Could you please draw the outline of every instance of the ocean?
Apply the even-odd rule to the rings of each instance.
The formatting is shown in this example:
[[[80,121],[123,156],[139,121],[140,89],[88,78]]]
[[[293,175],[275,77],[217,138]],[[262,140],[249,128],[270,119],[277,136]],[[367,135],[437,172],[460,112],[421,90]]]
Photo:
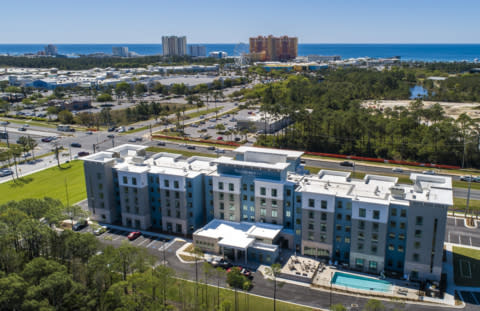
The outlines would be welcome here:
[[[367,56],[376,58],[381,57],[387,57],[400,56],[402,60],[435,61],[467,61],[472,62],[476,59],[480,59],[480,44],[298,44],[298,56],[304,56],[312,54],[325,55],[340,55],[343,59],[363,57]],[[140,55],[158,55],[162,53],[162,44],[56,44],[59,53],[70,57],[101,52],[110,54],[112,51],[112,46],[127,46],[130,51],[138,53]],[[36,53],[44,48],[45,44],[0,44],[0,55],[21,55],[27,53]],[[244,44],[243,45],[231,44],[199,44],[205,46],[208,53],[212,51],[224,51],[230,55],[237,55],[243,51],[248,52],[248,46]]]

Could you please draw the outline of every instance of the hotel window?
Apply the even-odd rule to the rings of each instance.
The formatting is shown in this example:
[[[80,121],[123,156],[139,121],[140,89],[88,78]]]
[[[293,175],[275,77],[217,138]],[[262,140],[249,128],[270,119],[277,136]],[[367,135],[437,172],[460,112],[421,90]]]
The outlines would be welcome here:
[[[138,192],[137,188],[133,188],[133,192],[136,194]]]
[[[176,211],[176,218],[181,218],[181,216],[180,211]]]
[[[420,258],[419,254],[418,253],[414,253],[412,257],[413,259],[413,261],[418,262]]]
[[[286,193],[287,196],[291,196],[291,191],[292,190],[288,189],[287,188]]]
[[[364,208],[360,208],[359,211],[359,217],[364,217],[362,218],[366,217],[366,209]]]
[[[169,208],[167,211],[167,216],[170,217],[171,215],[171,211]]]
[[[243,205],[243,209],[244,211],[248,211],[248,206],[247,205]]]
[[[222,202],[220,202],[220,207],[219,205],[220,210],[224,210],[224,203]]]
[[[124,184],[128,184],[128,180],[126,176],[123,176],[123,182]]]
[[[396,226],[396,221],[390,221],[390,226],[391,228],[395,228]]]
[[[178,181],[174,181],[174,188],[177,189],[179,188],[179,182]]]
[[[369,269],[374,270],[378,269],[377,268],[377,262],[375,261],[369,261]]]
[[[165,187],[169,187],[169,180],[164,180],[164,185]]]
[[[177,200],[175,200],[175,207],[178,208],[180,207],[180,202]]]
[[[103,189],[103,184],[100,183],[98,186],[100,191],[101,190]]]
[[[346,204],[346,208],[347,210],[351,210],[352,206],[352,203],[351,202],[347,202]]]
[[[327,214],[325,213],[321,213],[321,220],[327,220]]]
[[[102,191],[101,193],[99,193],[100,198],[103,199],[104,197],[104,195]]]
[[[178,191],[173,192],[175,193],[175,198],[178,199],[179,199],[180,194],[179,193]]]
[[[391,216],[396,216],[397,214],[397,209],[395,208],[391,208],[391,212],[390,210]]]
[[[350,243],[350,237],[345,237],[345,243]]]
[[[262,198],[260,201],[261,206],[266,206],[266,200]]]
[[[272,200],[271,203],[272,207],[278,207],[278,205],[277,200]]]
[[[248,220],[248,215],[244,214],[243,213],[243,218],[244,220]]]
[[[219,193],[219,198],[220,200],[224,200],[224,193]]]
[[[314,219],[314,213],[311,211],[309,211],[308,216],[309,219]]]
[[[169,200],[167,201],[166,202],[166,206],[169,207],[170,207],[171,204]]]
[[[192,198],[192,193],[190,192],[188,192],[188,198]]]
[[[167,190],[166,189],[165,194],[166,197],[170,197],[170,192],[171,191]]]
[[[287,217],[291,217],[291,211],[290,210],[286,210],[285,214],[286,216]]]
[[[299,225],[301,224],[301,219],[297,218],[296,220],[296,224]]]
[[[224,183],[223,182],[219,182],[218,184],[218,188],[219,190],[223,190]]]
[[[400,245],[397,247],[398,252],[404,252],[404,247]]]
[[[265,187],[261,187],[260,190],[260,195],[266,195],[266,188]]]
[[[309,222],[308,227],[309,230],[314,230],[314,222]]]
[[[405,235],[403,234],[399,234],[398,237],[399,240],[404,240],[405,239]]]
[[[326,235],[322,234],[320,236],[320,240],[321,242],[325,242],[326,239]]]
[[[417,242],[414,243],[414,247],[417,249],[419,249],[421,245],[421,243],[417,241]]]
[[[378,250],[377,245],[372,245],[371,248],[371,253],[376,254],[377,252],[377,248]]]
[[[211,186],[212,186],[212,179],[209,179],[208,181],[208,185]]]
[[[271,189],[271,196],[273,197],[277,197],[277,189]]]
[[[372,231],[374,232],[378,232],[379,230],[379,224],[377,223],[373,223],[372,227]]]
[[[192,208],[193,206],[192,202],[188,202],[187,205],[189,208]]]
[[[187,187],[190,188],[192,187],[192,185],[191,181],[187,181]]]
[[[351,231],[351,227],[350,226],[346,226],[345,228],[345,232],[349,233]]]
[[[254,200],[254,196],[250,196],[250,201],[253,202]]]
[[[346,221],[351,221],[351,215],[346,215]]]
[[[253,192],[254,190],[254,184],[250,184],[250,191]]]
[[[364,233],[363,232],[359,232],[358,235],[358,240],[364,240]]]
[[[314,239],[314,233],[312,232],[308,232],[308,240],[313,241]]]
[[[342,240],[341,236],[336,236],[336,242],[340,243]]]
[[[327,201],[323,200],[321,202],[321,208],[323,209],[327,209]]]
[[[265,208],[261,208],[260,211],[260,216],[266,216],[266,209]]]
[[[358,251],[359,250],[363,250],[364,245],[362,244],[364,243],[358,243],[357,246]]]
[[[406,209],[402,209],[401,212],[400,216],[402,217],[406,217]]]
[[[321,223],[320,228],[321,226],[321,231],[324,232],[326,232],[327,227],[325,223]]]
[[[229,191],[234,191],[234,184],[233,183],[229,183]]]
[[[313,208],[315,205],[315,200],[313,199],[308,199],[308,206]]]
[[[364,263],[364,260],[360,258],[356,258],[355,263],[356,266],[359,267],[363,267]]]
[[[342,214],[337,214],[337,220],[342,220]]]
[[[380,217],[380,211],[374,210],[373,213],[373,219],[377,219],[377,221]]]
[[[220,214],[220,219],[224,219],[224,214],[222,211]]]
[[[372,236],[372,241],[378,241],[378,234],[377,233],[373,233]]]
[[[301,230],[296,230],[295,233],[298,237],[299,236],[301,235]]]
[[[297,203],[301,203],[301,196],[296,196],[296,201]]]
[[[245,201],[248,199],[247,195],[243,195],[242,199]]]
[[[230,211],[234,211],[235,209],[235,205],[233,204],[229,204],[229,209]]]
[[[255,207],[254,206],[250,206],[250,210],[251,212],[255,212]]]
[[[343,202],[341,201],[337,201],[337,208],[340,209],[343,207]]]
[[[417,238],[421,238],[422,234],[422,231],[420,230],[415,230],[415,237]]]
[[[365,222],[363,221],[359,221],[359,225],[358,223],[359,226],[358,226],[360,230],[366,229],[365,228]]]
[[[272,210],[271,213],[272,216],[270,216],[274,218],[278,217],[278,211],[276,210]]]
[[[394,245],[393,244],[389,244],[388,249],[390,251],[394,251],[395,249]]]
[[[286,207],[290,207],[291,205],[290,201],[286,201]]]
[[[391,239],[395,239],[395,235],[396,237],[395,233],[391,232],[389,234],[389,238]]]
[[[229,194],[229,201],[234,201],[234,195],[233,194]]]
[[[400,229],[405,229],[406,227],[406,223],[404,222],[400,222]]]
[[[417,216],[416,219],[416,225],[420,225],[419,226],[423,225],[423,217],[421,216]]]
[[[102,177],[101,173],[97,173],[97,179],[101,179]]]
[[[336,231],[341,231],[342,229],[342,225],[338,225],[340,224],[336,225]]]
[[[242,189],[245,191],[247,191],[247,184],[244,183],[242,186]]]

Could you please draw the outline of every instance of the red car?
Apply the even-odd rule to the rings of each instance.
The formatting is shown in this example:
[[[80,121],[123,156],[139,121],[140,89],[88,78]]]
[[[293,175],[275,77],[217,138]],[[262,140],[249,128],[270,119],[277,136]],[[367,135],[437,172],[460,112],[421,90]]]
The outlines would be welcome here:
[[[141,232],[137,232],[139,231],[135,232],[131,232],[127,237],[130,241],[134,240],[140,236],[141,236]]]
[[[217,136],[217,140],[223,140],[223,137],[219,136],[218,138]]]

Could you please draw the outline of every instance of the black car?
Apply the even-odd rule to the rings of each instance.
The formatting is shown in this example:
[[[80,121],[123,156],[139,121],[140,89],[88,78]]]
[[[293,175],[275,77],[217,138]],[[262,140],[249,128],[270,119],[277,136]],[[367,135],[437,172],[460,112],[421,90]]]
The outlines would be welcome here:
[[[196,149],[196,147],[191,145],[187,146],[187,149],[192,149],[190,150]]]
[[[349,161],[342,161],[344,162],[340,162],[340,166],[354,167],[352,166],[354,166],[354,163]]]
[[[108,132],[111,132],[115,131],[116,127],[110,127],[108,130]]]
[[[161,141],[156,144],[159,146],[165,146],[166,145],[165,142]]]
[[[45,137],[40,140],[43,142],[51,142],[53,139],[53,137]]]
[[[72,229],[75,231],[79,231],[88,226],[88,224],[87,220],[81,220],[79,221],[73,225]]]
[[[207,150],[215,150],[216,149],[215,146],[211,146],[207,147]]]
[[[78,152],[78,156],[81,157],[90,155],[89,154],[89,152],[81,151],[82,152]]]
[[[78,143],[74,142],[73,144],[72,142],[70,146],[72,147],[81,148],[82,147],[80,143]]]
[[[113,134],[109,134],[108,136],[107,134],[107,138],[109,138],[113,139],[115,136]]]

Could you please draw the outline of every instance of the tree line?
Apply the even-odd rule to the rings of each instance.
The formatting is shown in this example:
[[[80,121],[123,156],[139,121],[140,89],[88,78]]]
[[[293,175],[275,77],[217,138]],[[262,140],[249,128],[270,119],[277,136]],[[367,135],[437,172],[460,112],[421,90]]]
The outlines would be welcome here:
[[[312,151],[425,162],[449,164],[476,167],[480,167],[480,157],[479,148],[480,128],[477,121],[465,114],[456,119],[447,116],[439,103],[426,108],[421,100],[412,101],[410,106],[381,109],[367,108],[361,105],[362,101],[368,99],[409,99],[409,87],[415,82],[415,76],[400,68],[382,71],[355,69],[345,69],[327,72],[319,82],[318,77],[296,75],[290,76],[283,81],[266,85],[257,85],[253,90],[245,90],[244,94],[247,104],[260,104],[262,110],[275,116],[288,115],[293,123],[274,135],[264,135],[257,141],[261,145]]]

